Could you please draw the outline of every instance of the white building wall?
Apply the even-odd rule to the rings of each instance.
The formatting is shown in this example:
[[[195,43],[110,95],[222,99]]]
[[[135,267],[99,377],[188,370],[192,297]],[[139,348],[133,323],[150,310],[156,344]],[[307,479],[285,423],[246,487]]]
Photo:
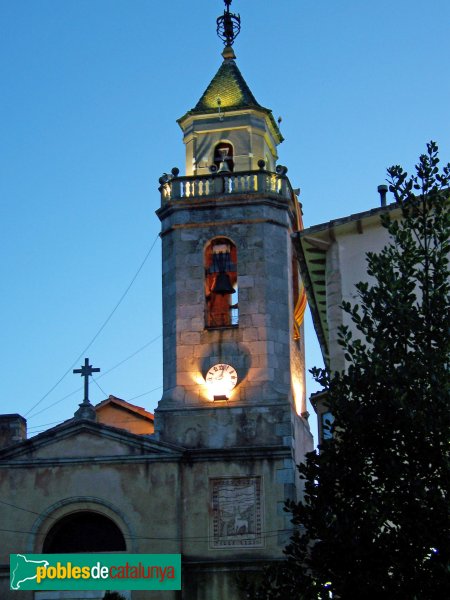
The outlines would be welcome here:
[[[389,240],[388,233],[377,219],[361,228],[362,232],[358,232],[354,224],[350,231],[346,228],[335,232],[335,239],[327,252],[327,274],[326,278],[327,310],[327,316],[329,328],[329,341],[330,367],[332,371],[345,369],[345,359],[341,347],[338,343],[338,333],[340,325],[345,325],[349,327],[355,337],[361,337],[349,315],[340,308],[344,300],[353,304],[360,304],[356,284],[361,281],[367,281],[371,279],[367,273],[367,252],[380,252]]]

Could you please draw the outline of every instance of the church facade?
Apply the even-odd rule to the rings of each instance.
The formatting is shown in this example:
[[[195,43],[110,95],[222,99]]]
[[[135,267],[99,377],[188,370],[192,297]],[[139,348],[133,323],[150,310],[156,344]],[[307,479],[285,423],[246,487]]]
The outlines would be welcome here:
[[[163,273],[163,394],[154,416],[115,398],[91,408],[87,398],[73,418],[30,439],[26,439],[26,423],[20,415],[0,416],[0,518],[3,542],[0,551],[0,598],[34,600],[102,598],[104,594],[20,592],[9,590],[9,553],[81,552],[181,553],[183,574],[182,591],[166,592],[127,591],[129,599],[238,600],[242,595],[238,579],[258,572],[267,563],[279,559],[293,529],[283,508],[285,499],[298,499],[302,491],[296,467],[313,445],[307,420],[302,316],[305,300],[292,234],[301,228],[300,206],[283,166],[277,165],[277,146],[283,139],[271,112],[257,102],[237,66],[233,49],[233,18],[228,2],[222,21],[225,47],[221,66],[195,107],[179,119],[186,149],[186,175],[175,169],[160,178],[161,205],[156,214],[161,222]]]

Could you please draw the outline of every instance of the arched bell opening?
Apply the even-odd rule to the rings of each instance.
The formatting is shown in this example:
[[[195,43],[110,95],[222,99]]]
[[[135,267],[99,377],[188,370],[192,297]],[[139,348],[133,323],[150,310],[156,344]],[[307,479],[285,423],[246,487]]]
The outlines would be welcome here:
[[[216,238],[207,245],[205,251],[205,300],[206,304],[205,315],[205,324],[206,328],[229,327],[238,326],[238,293],[237,270],[237,250],[235,244],[227,238]]]
[[[214,164],[216,167],[218,172],[230,172],[234,171],[234,152],[232,144],[227,142],[220,142],[215,146],[214,151]]]

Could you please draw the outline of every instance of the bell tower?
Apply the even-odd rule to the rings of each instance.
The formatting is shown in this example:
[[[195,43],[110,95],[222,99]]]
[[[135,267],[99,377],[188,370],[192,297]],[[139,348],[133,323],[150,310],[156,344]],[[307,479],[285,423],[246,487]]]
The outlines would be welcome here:
[[[178,120],[186,150],[186,174],[182,176],[177,168],[160,178],[161,205],[157,212],[161,225],[163,273],[163,329],[164,391],[156,413],[156,430],[161,440],[188,448],[225,450],[247,447],[289,446],[298,463],[312,444],[305,404],[304,348],[302,318],[306,301],[300,279],[291,234],[301,228],[301,210],[295,193],[287,176],[287,168],[277,164],[277,148],[283,138],[270,110],[258,104],[237,65],[232,43],[240,29],[240,17],[230,12],[230,0],[225,0],[226,9],[217,22],[218,35],[224,41],[223,62],[196,105]]]

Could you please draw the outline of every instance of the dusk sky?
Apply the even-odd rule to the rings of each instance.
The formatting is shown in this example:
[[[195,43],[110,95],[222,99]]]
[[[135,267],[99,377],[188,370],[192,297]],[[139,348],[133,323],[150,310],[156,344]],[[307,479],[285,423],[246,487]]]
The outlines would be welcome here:
[[[154,411],[162,392],[160,223],[154,212],[159,207],[158,178],[176,165],[184,172],[184,147],[177,119],[194,106],[221,64],[222,44],[216,35],[215,20],[223,11],[222,0],[174,0],[163,2],[145,0],[0,0],[0,107],[0,211],[2,343],[0,349],[2,413],[20,413],[28,418],[29,436],[72,416],[83,398],[81,377],[71,374],[88,357],[101,371],[89,387],[93,404],[112,394]],[[301,188],[305,227],[373,208],[380,203],[376,187],[385,180],[387,166],[400,164],[410,171],[431,138],[439,143],[442,162],[450,160],[449,0],[385,0],[234,0],[231,10],[241,14],[242,30],[235,43],[237,64],[258,102],[282,118],[281,128],[285,141],[279,148],[279,163],[286,165],[292,186]],[[308,316],[306,338],[308,368],[321,363],[319,348]],[[136,276],[132,286],[102,330],[98,333]],[[309,380],[308,394],[318,388]]]

